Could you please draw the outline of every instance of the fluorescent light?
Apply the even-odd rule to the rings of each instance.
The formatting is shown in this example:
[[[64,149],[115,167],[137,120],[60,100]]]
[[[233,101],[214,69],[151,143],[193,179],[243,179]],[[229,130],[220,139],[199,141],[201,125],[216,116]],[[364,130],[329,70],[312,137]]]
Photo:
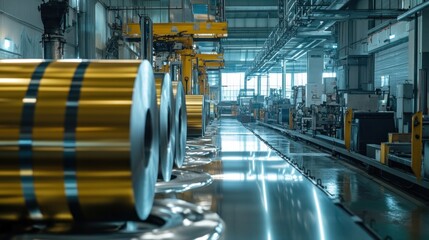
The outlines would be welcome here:
[[[396,37],[395,34],[393,34],[389,36],[389,39],[394,39]]]
[[[3,47],[8,50],[12,45],[12,41],[9,39],[5,38],[4,40]]]

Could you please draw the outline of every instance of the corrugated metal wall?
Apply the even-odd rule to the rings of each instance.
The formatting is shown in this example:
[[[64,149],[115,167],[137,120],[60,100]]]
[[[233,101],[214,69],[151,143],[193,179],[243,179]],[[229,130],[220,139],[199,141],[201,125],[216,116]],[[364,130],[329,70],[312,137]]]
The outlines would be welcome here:
[[[375,53],[375,76],[374,81],[376,89],[381,87],[382,77],[387,76],[389,77],[390,92],[392,95],[396,95],[396,85],[402,83],[410,79],[408,75],[408,65],[409,61],[408,56],[408,42],[405,42],[385,50]]]
[[[40,42],[43,31],[43,25],[41,20],[40,13],[37,8],[41,1],[25,0],[17,0],[13,1],[7,0],[0,0],[0,58],[42,58],[42,46]]]

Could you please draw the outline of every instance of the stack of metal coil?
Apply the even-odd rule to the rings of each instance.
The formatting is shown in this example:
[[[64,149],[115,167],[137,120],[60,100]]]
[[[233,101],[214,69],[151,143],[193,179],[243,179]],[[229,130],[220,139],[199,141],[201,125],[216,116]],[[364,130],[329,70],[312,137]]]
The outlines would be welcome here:
[[[188,115],[188,129],[187,134],[188,136],[199,137],[204,135],[205,128],[206,122],[205,106],[204,95],[186,95],[186,103]]]
[[[121,221],[146,219],[152,207],[157,179],[160,173],[165,182],[171,179],[173,165],[182,166],[185,156],[187,135],[200,136],[204,134],[205,124],[204,97],[200,95],[186,96],[181,82],[172,82],[166,73],[161,79],[155,80],[151,65],[146,61],[64,61],[10,60],[0,62],[0,220],[32,220]]]
[[[174,117],[176,125],[175,132],[175,141],[176,145],[175,154],[175,164],[177,167],[181,167],[183,163],[185,158],[186,146],[187,134],[188,122],[186,101],[184,88],[181,82],[173,82],[173,89],[175,104],[175,117]]]
[[[166,79],[162,85],[160,108],[158,112],[156,90],[154,76],[151,65],[146,61],[21,61],[0,61],[0,220],[42,220],[109,221],[136,220],[146,219],[152,207],[158,175],[158,168],[161,142],[169,139],[168,132],[175,134],[175,129],[167,128],[161,131],[159,125],[169,121],[175,117],[172,100],[172,88]],[[167,155],[173,156],[176,146],[173,142]],[[169,118],[160,121],[159,113],[166,113]]]

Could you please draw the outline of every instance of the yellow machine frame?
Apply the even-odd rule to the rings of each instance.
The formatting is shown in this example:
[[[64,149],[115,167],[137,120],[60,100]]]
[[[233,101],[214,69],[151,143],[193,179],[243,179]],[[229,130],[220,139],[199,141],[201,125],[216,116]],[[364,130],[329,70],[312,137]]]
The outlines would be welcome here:
[[[413,115],[412,120],[412,129],[411,146],[412,150],[411,161],[411,167],[413,172],[418,180],[421,180],[422,176],[421,177],[422,163],[422,157],[423,139],[422,141],[423,135],[423,114],[422,112],[418,112]]]
[[[345,113],[344,120],[344,138],[345,148],[350,151],[351,145],[351,130],[353,114],[353,110],[351,109],[347,109]]]

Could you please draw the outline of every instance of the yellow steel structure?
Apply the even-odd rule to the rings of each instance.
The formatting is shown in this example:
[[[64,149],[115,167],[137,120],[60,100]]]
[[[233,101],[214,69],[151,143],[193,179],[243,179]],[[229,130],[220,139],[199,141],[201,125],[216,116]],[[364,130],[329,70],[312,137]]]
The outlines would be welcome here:
[[[195,57],[202,60],[206,62],[220,62],[224,60],[224,55],[222,54],[196,54]]]
[[[182,69],[182,83],[184,87],[185,93],[186,95],[191,94],[192,94],[192,81],[193,63],[194,57],[195,55],[193,50],[191,49],[183,49],[185,50],[180,50],[176,52],[181,55]]]
[[[207,75],[206,68],[203,66],[199,66],[198,69],[198,78],[199,90],[199,94],[204,95],[208,95],[208,86]]]
[[[347,109],[345,114],[344,121],[344,138],[345,148],[348,150],[350,150],[351,144],[351,127],[352,123],[353,113],[352,109]]]
[[[210,70],[221,69],[225,67],[225,65],[224,61],[220,61],[218,62],[205,62],[205,66],[207,70]]]
[[[411,134],[409,133],[389,133],[388,136],[388,141],[389,143],[402,142],[410,142],[411,140]]]
[[[172,35],[174,36],[166,36],[154,37],[154,41],[157,42],[175,42],[182,43],[185,50],[186,49],[192,49],[194,41],[192,37],[193,36],[186,36],[188,35],[182,36],[176,36]]]
[[[224,38],[228,36],[227,29],[227,22],[196,22],[192,23],[154,23],[153,28],[154,38],[161,36],[184,35],[190,35],[194,38],[212,39],[213,38]],[[128,38],[140,38],[141,32],[139,23],[129,23],[124,30],[124,36]]]
[[[380,163],[387,165],[388,163],[388,156],[390,152],[390,143],[386,142],[382,142],[380,146]]]
[[[203,95],[209,95],[209,87],[207,79],[207,70],[210,69],[219,69],[219,68],[224,66],[224,55],[222,54],[196,54],[195,57],[198,61],[198,69],[199,77],[198,75],[199,89],[199,93]]]
[[[186,94],[192,94],[192,84],[194,64],[194,60],[197,59],[207,63],[207,68],[212,69],[217,69],[224,66],[223,59],[223,54],[196,54],[192,47],[193,47],[194,39],[214,39],[227,37],[227,22],[196,22],[192,23],[154,23],[153,26],[154,41],[158,41],[179,42],[183,44],[184,49],[176,51],[180,56],[182,64],[182,82]],[[123,32],[123,37],[130,39],[140,39],[141,36],[140,23],[131,23],[126,25]],[[199,77],[200,93],[206,93],[206,82],[203,78],[207,77],[205,74]],[[169,72],[169,67],[165,66],[160,71],[165,72]],[[200,69],[198,70],[201,72],[205,72]],[[194,66],[197,68],[200,66]]]
[[[421,180],[422,161],[423,145],[423,114],[420,110],[420,112],[415,113],[412,118],[412,131],[411,136],[412,134],[411,143],[412,152],[411,159],[411,167],[413,172],[418,180]]]

